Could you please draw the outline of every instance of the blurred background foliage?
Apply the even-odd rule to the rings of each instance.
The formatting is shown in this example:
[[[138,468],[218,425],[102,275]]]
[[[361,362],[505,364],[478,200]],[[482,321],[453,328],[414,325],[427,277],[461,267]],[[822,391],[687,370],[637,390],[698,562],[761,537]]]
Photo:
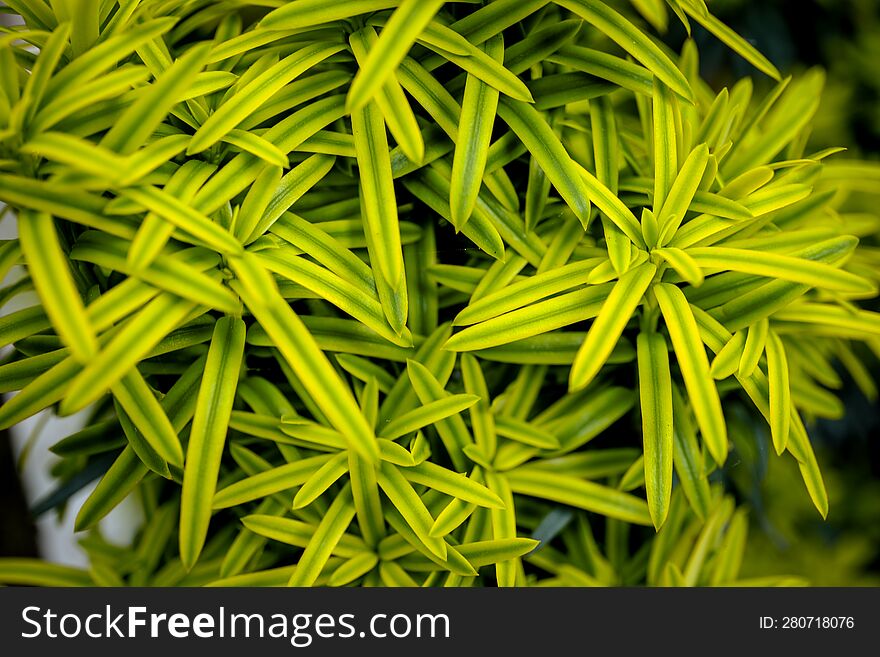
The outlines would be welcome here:
[[[813,144],[847,144],[850,156],[880,159],[880,2],[875,0],[712,0],[707,4],[713,13],[730,27],[748,39],[783,72],[796,75],[813,66],[820,66],[828,72],[820,109],[813,123]],[[693,26],[693,35],[701,56],[701,73],[711,85],[719,88],[747,75],[753,75],[758,83],[769,87],[771,80],[757,76],[748,64],[699,26]],[[670,21],[669,39],[672,44],[685,39],[685,32],[678,22]]]
[[[750,531],[742,571],[743,578],[782,573],[803,577],[816,586],[880,586],[880,410],[875,391],[862,390],[840,366],[838,394],[847,410],[840,419],[815,419],[807,424],[828,488],[831,507],[827,521],[822,521],[800,489],[800,476],[794,461],[772,458],[767,426],[743,415],[739,431],[748,435],[750,440],[734,440],[735,449],[723,471],[741,501],[750,505]],[[714,15],[746,38],[786,74],[797,75],[816,65],[826,70],[826,83],[807,151],[845,144],[849,156],[870,160],[880,160],[880,0],[712,0],[707,3]],[[728,86],[741,77],[752,75],[758,91],[771,88],[773,81],[757,74],[747,63],[696,24],[691,33],[700,53],[701,73],[714,89]],[[679,47],[687,36],[680,23],[671,19],[666,39],[671,46]],[[862,356],[875,381],[880,381],[880,362],[867,349]],[[878,210],[855,194],[848,203],[852,209]],[[877,236],[861,240],[877,245]],[[878,310],[876,299],[870,309]]]

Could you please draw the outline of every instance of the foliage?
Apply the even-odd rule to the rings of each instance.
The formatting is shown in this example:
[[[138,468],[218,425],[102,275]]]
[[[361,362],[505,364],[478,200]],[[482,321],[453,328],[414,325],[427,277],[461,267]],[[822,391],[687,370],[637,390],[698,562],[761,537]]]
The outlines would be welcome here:
[[[830,503],[804,420],[841,416],[845,409],[829,388],[834,363],[841,363],[871,396],[877,394],[858,352],[864,345],[880,354],[880,315],[857,305],[877,296],[879,254],[858,239],[878,232],[878,215],[848,210],[850,193],[876,193],[880,167],[806,146],[825,80],[820,70],[783,78],[769,60],[710,14],[702,0],[634,0],[630,5],[592,0],[395,1],[7,0],[26,22],[0,38],[0,198],[15,212],[20,238],[0,245],[0,270],[25,263],[28,275],[2,292],[4,301],[34,288],[40,301],[0,318],[0,338],[15,351],[0,367],[0,390],[19,392],[0,407],[0,426],[9,427],[49,406],[64,415],[90,408],[88,426],[51,448],[62,458],[55,471],[67,494],[98,478],[76,520],[92,564],[89,572],[20,560],[0,560],[0,581],[43,584],[258,585],[705,585],[802,583],[785,575],[744,579],[740,572],[748,536],[747,507],[739,508],[720,474],[730,452],[755,448],[755,418],[767,427],[775,456],[797,465],[808,498],[824,518]],[[717,92],[699,77],[698,51],[690,39],[677,54],[652,35],[673,20],[702,27],[776,83],[762,96],[749,76]],[[147,518],[131,547],[112,546],[101,537],[99,521],[131,494]]]

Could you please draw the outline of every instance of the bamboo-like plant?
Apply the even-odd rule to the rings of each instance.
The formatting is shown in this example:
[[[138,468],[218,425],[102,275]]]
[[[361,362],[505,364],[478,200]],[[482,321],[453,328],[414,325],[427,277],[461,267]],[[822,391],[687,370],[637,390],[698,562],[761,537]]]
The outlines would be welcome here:
[[[16,220],[19,238],[0,244],[0,273],[23,263],[27,275],[2,290],[3,302],[35,290],[29,305],[0,318],[0,344],[14,347],[0,367],[0,392],[19,391],[0,407],[0,426],[9,427],[47,408],[65,416],[88,408],[85,428],[55,443],[58,506],[77,488],[98,480],[75,519],[92,566],[88,571],[20,559],[0,560],[0,581],[31,584],[188,585],[713,585],[737,583],[749,522],[717,477],[734,443],[756,439],[737,428],[746,416],[767,423],[776,455],[797,460],[808,494],[823,517],[830,505],[804,422],[844,412],[827,385],[834,362],[844,365],[869,394],[875,390],[858,351],[861,342],[880,354],[880,316],[857,305],[877,295],[880,257],[858,241],[878,231],[878,215],[849,204],[851,193],[877,193],[880,168],[838,156],[840,149],[806,150],[824,79],[817,69],[792,80],[710,14],[703,0],[507,0],[447,2],[432,0],[5,0],[24,22],[0,35],[0,197]],[[777,83],[759,95],[750,77],[717,91],[702,81],[692,40],[677,54],[655,37],[671,20],[700,25]],[[146,517],[132,546],[112,546],[101,537],[99,521],[131,495]],[[777,576],[751,584],[792,582]]]

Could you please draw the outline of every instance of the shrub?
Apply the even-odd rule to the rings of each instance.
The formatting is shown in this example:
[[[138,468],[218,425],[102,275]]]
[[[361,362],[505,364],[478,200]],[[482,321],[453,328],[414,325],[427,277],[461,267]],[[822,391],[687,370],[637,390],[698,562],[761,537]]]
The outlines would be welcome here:
[[[862,343],[880,354],[880,316],[857,305],[877,295],[878,256],[858,242],[879,228],[876,214],[851,211],[850,195],[877,192],[878,168],[806,146],[824,82],[819,69],[786,79],[752,46],[712,17],[701,0],[611,2],[592,0],[496,0],[485,4],[426,0],[59,2],[7,0],[25,24],[7,31],[0,45],[0,197],[17,218],[19,237],[0,246],[2,271],[23,262],[28,275],[4,290],[4,301],[34,288],[39,300],[0,319],[1,343],[15,347],[0,369],[3,392],[19,390],[0,407],[0,425],[7,428],[48,407],[63,416],[87,409],[86,428],[55,443],[60,508],[73,491],[97,479],[75,522],[93,566],[87,571],[23,560],[0,561],[0,581],[37,584],[442,585],[739,584],[748,521],[721,477],[730,452],[758,449],[755,417],[768,428],[777,458],[795,459],[809,499],[824,518],[830,503],[807,431],[809,419],[844,413],[828,386],[834,363],[842,363],[869,393],[875,390],[862,360]],[[717,92],[700,79],[697,49],[689,39],[679,55],[651,34],[672,20],[703,26],[775,84],[747,77]],[[131,546],[111,546],[100,534],[100,520],[131,495],[146,518]],[[747,583],[792,583],[780,575]]]

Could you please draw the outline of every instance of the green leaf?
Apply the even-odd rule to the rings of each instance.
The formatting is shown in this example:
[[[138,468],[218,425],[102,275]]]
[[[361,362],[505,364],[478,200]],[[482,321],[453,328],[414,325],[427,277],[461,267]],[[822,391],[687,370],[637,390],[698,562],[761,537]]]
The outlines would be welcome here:
[[[675,118],[676,112],[675,99],[669,88],[658,79],[654,79],[652,101],[654,182],[653,201],[653,211],[661,227],[665,224],[661,219],[661,211],[675,180],[678,162]],[[696,189],[699,177],[692,183]]]
[[[576,14],[605,34],[645,66],[676,93],[690,101],[693,97],[693,93],[686,78],[664,52],[639,29],[618,13],[603,2],[596,0],[555,0],[557,4]]]
[[[710,372],[716,380],[724,379],[738,372],[740,363],[743,355],[747,336],[745,331],[737,331],[733,336],[716,355],[711,364]]]
[[[335,547],[356,515],[352,499],[350,486],[346,486],[334,500],[303,551],[296,568],[288,583],[288,586],[313,586],[326,565]]]
[[[505,475],[487,471],[486,476],[487,485],[504,503],[503,508],[493,508],[490,513],[493,539],[497,541],[508,541],[516,539],[516,516],[511,487]],[[517,569],[521,569],[521,564],[515,562],[511,563],[507,560],[496,562],[496,577],[499,587],[512,587],[516,585]]]
[[[471,302],[456,316],[453,323],[457,326],[465,326],[485,321],[514,310],[525,307],[532,303],[586,283],[589,275],[598,263],[600,259],[589,259],[584,261],[576,262],[520,280]]]
[[[714,564],[710,581],[710,585],[717,586],[735,582],[741,566],[743,559],[748,531],[748,518],[746,509],[738,509],[734,514],[726,529],[723,540],[716,553]]]
[[[473,441],[462,418],[457,413],[441,419],[437,419],[434,423],[453,462],[457,469],[463,469],[465,463],[461,449]],[[436,401],[445,399],[449,396],[439,381],[426,366],[414,360],[407,360],[407,373],[414,389],[421,403],[426,405]]]
[[[379,561],[379,557],[374,553],[370,552],[366,552],[353,557],[338,567],[330,577],[329,586],[344,586],[353,582],[359,579],[375,568]]]
[[[106,217],[104,213],[106,202],[97,196],[71,187],[43,181],[38,181],[20,176],[0,174],[0,193],[7,204],[19,208],[45,212],[59,218],[64,218],[79,224],[98,229],[119,237],[130,238],[136,233],[130,224]]]
[[[161,294],[123,324],[104,347],[98,352],[72,380],[60,408],[62,414],[74,413],[101,397],[109,388],[139,362],[166,336],[186,320],[195,307],[192,303],[167,294]]]
[[[317,100],[294,112],[263,133],[262,137],[275,145],[283,152],[291,151],[308,138],[326,126],[344,115],[344,96],[337,94]],[[213,213],[243,190],[258,177],[266,164],[251,154],[242,153],[235,157],[218,171],[199,191],[192,203],[194,208],[204,213]]]
[[[179,467],[183,465],[183,453],[177,433],[147,383],[134,368],[110,388],[116,400],[125,412],[127,420],[151,449],[162,461]],[[167,475],[167,467],[163,463],[163,468]]]
[[[424,168],[416,180],[412,176],[404,179],[403,184],[411,193],[452,224],[448,201],[451,193],[451,182],[432,166]],[[505,245],[499,227],[494,223],[478,193],[477,201],[470,219],[462,227],[462,233],[483,251],[497,259],[503,259],[505,252]]]
[[[228,485],[216,492],[213,498],[213,509],[222,509],[235,506],[284,491],[292,490],[309,480],[325,463],[331,459],[333,455],[320,455],[303,459],[267,470]]]
[[[755,67],[769,76],[777,80],[781,80],[781,75],[774,65],[747,41],[708,12],[695,11],[689,3],[685,2],[680,6],[689,16]]]
[[[349,18],[363,14],[392,8],[398,5],[401,0],[343,0],[329,4],[322,0],[299,0],[294,4],[282,5],[267,14],[259,23],[260,27],[269,30],[295,30]]]
[[[62,22],[54,30],[40,50],[23,90],[17,106],[12,113],[13,129],[20,130],[25,119],[31,117],[42,102],[45,93],[51,82],[53,74],[68,44],[72,26],[70,22]]]
[[[721,465],[726,459],[728,449],[727,442],[727,430],[717,389],[709,372],[709,364],[695,319],[687,300],[679,288],[664,282],[654,286],[653,290],[665,321],[692,406],[705,443],[716,462]]]
[[[785,450],[790,432],[792,409],[789,368],[783,343],[775,331],[770,331],[767,337],[766,347],[767,361],[767,371],[769,386],[770,416],[770,422],[772,441],[777,454],[781,454]]]
[[[746,338],[740,359],[737,374],[741,377],[748,377],[753,373],[759,362],[764,351],[769,329],[769,323],[767,318],[763,318],[749,326]]]
[[[393,440],[449,417],[458,414],[471,407],[480,400],[478,396],[466,394],[456,394],[447,396],[428,403],[418,408],[400,415],[386,424],[379,432],[382,437]]]
[[[505,539],[498,539],[466,543],[458,546],[459,552],[476,568],[492,564],[498,564],[527,555],[538,547],[540,543],[534,539],[513,537]]]
[[[365,229],[369,233],[375,252],[374,268],[381,274],[391,287],[398,287],[403,275],[403,260],[397,216],[397,208],[384,125],[378,108],[371,102],[362,108],[352,113],[351,118],[363,198]]]
[[[179,100],[180,96],[194,83],[197,75],[205,65],[209,49],[209,44],[199,44],[177,60],[151,84],[146,92],[123,113],[101,140],[100,145],[124,155],[132,153],[143,145]]]
[[[252,254],[246,254],[241,258],[231,259],[230,264],[239,282],[244,301],[310,395],[335,428],[345,435],[351,446],[370,462],[376,462],[378,451],[373,433],[360,411],[349,389],[343,383],[319,347],[309,330],[281,296],[273,280]]]
[[[120,503],[143,478],[147,474],[148,469],[136,454],[131,446],[127,446],[119,455],[90,495],[83,503],[78,512],[75,521],[75,531],[83,531],[89,529]]]
[[[669,264],[682,279],[695,287],[699,287],[704,282],[704,274],[695,260],[691,257],[687,251],[671,247],[658,248],[652,251]]]
[[[713,193],[697,190],[694,194],[689,209],[695,212],[731,219],[740,220],[746,220],[753,217],[752,212],[742,204]]]
[[[349,459],[347,451],[337,455],[325,464],[302,486],[293,499],[292,508],[299,509],[308,506],[348,471],[348,463]]]
[[[501,508],[505,505],[498,496],[486,487],[462,474],[454,472],[430,462],[426,461],[411,467],[400,468],[399,472],[409,481],[416,484],[423,485],[466,502],[489,508]]]
[[[656,272],[656,266],[650,263],[645,263],[623,274],[613,286],[601,308],[574,360],[569,377],[569,390],[574,391],[586,387],[599,372],[611,354],[625,327],[643,298]]]
[[[683,402],[677,386],[673,388],[673,414],[675,419],[674,426],[673,463],[676,474],[691,508],[702,521],[709,515],[711,503],[711,491],[705,465],[703,452],[698,445],[695,432],[690,417],[690,410]]]
[[[433,20],[419,36],[419,42],[441,55],[446,59],[493,87],[510,99],[526,103],[533,103],[533,98],[525,83],[486,53],[470,43],[455,31]]]
[[[660,232],[659,244],[663,245],[668,242],[678,229],[686,214],[706,168],[709,158],[709,150],[705,144],[700,144],[689,154],[670,189],[667,197],[659,211],[655,210]]]
[[[500,117],[515,133],[538,163],[553,185],[584,226],[588,224],[590,205],[590,190],[580,174],[577,167],[552,129],[538,111],[524,103],[504,98],[500,100],[497,110]]]
[[[444,4],[441,0],[404,0],[394,11],[382,30],[380,37],[371,47],[368,58],[360,67],[351,84],[347,97],[347,108],[349,112],[360,108],[371,99],[389,76],[393,75],[395,70],[412,46],[418,36]]]
[[[628,60],[601,51],[570,44],[565,46],[548,57],[549,61],[567,66],[613,83],[628,90],[647,96],[651,96],[653,92],[653,76],[650,71]]]
[[[225,229],[197,210],[158,188],[148,185],[128,188],[121,192],[123,196],[141,205],[151,212],[177,227],[205,245],[225,254],[241,254],[242,245]]]
[[[672,488],[673,456],[673,418],[672,387],[667,343],[661,334],[641,332],[637,340],[640,400],[641,406],[644,455],[644,471],[648,505],[655,528],[659,530],[666,520],[669,510]]]
[[[558,438],[553,434],[533,426],[529,423],[506,415],[500,415],[495,418],[495,427],[497,435],[527,445],[549,450],[558,449],[560,445]]]
[[[124,159],[108,149],[72,135],[59,132],[48,132],[36,136],[22,146],[22,152],[37,155],[69,166],[78,171],[94,175],[115,184],[121,182],[124,175]]]
[[[85,362],[95,354],[98,347],[94,330],[86,314],[85,308],[72,276],[67,258],[62,249],[53,218],[47,214],[25,211],[20,214],[18,224],[21,249],[28,266],[29,273],[45,310],[55,329],[78,361]]]
[[[22,255],[21,246],[18,240],[9,239],[7,240],[0,240],[0,279],[5,280],[8,273],[12,267],[20,262]]]
[[[453,225],[460,230],[467,222],[473,212],[484,176],[495,119],[499,95],[498,91],[475,76],[468,74],[465,86],[458,132],[463,138],[456,141],[453,162],[449,193],[450,215]],[[501,36],[490,40],[485,47],[487,53],[498,62],[503,61],[504,51]]]
[[[231,144],[243,152],[249,153],[259,158],[265,162],[279,167],[286,168],[290,166],[288,156],[272,143],[256,134],[240,129],[232,129],[222,139],[222,141]]]
[[[312,542],[317,529],[317,523],[308,522],[266,514],[255,514],[242,517],[242,524],[249,530],[261,536],[290,545],[305,548]],[[344,558],[351,558],[362,553],[368,549],[361,538],[347,533],[343,532],[331,550],[332,555]],[[343,490],[338,497],[346,498],[346,491]]]
[[[814,287],[842,292],[871,294],[876,293],[876,285],[857,275],[826,264],[792,256],[763,252],[757,257],[753,250],[714,246],[712,247],[692,247],[685,250],[701,268],[739,271],[750,274],[800,283]]]
[[[588,171],[575,161],[575,166],[578,170],[590,195],[591,200],[607,218],[613,222],[636,246],[644,246],[641,226],[629,208],[609,189]]]
[[[490,457],[494,455],[497,441],[493,415],[489,406],[490,398],[486,382],[478,360],[470,354],[462,354],[460,361],[465,390],[477,398],[476,403],[471,407],[469,412],[472,430],[476,445],[485,451]]]
[[[272,232],[290,243],[342,278],[355,285],[365,294],[372,297],[377,294],[372,271],[362,260],[348,250],[343,242],[328,232],[331,222],[323,222],[319,224],[313,224],[294,214],[286,213],[271,226]]]
[[[445,348],[457,351],[469,351],[494,347],[529,338],[596,316],[613,284],[603,284],[564,294],[479,323],[457,333],[447,341]]]
[[[390,327],[379,302],[374,295],[364,296],[362,290],[336,275],[298,256],[291,257],[273,250],[258,254],[259,261],[267,269],[303,286],[330,302],[360,321],[390,342],[403,347],[411,347],[413,343],[411,333],[405,327],[400,336]]]
[[[632,523],[650,526],[652,521],[645,501],[631,495],[592,482],[561,474],[543,471],[535,468],[522,467],[505,473],[514,493],[536,497],[591,511]]]
[[[276,93],[313,66],[343,49],[342,44],[329,44],[315,43],[289,55],[242,87],[202,124],[193,136],[186,154],[191,155],[204,151],[219,141]]]
[[[138,24],[132,30],[111,36],[72,61],[51,78],[46,88],[44,97],[47,104],[65,91],[97,78],[119,61],[123,60],[143,45],[159,37],[172,28],[177,21],[176,17],[167,16]]]
[[[155,256],[152,263],[141,269],[131,267],[126,259],[126,242],[91,231],[83,234],[69,254],[72,260],[90,262],[103,267],[128,274],[132,280],[140,280],[185,299],[230,313],[238,313],[241,309],[241,302],[229,289],[219,282],[211,271],[221,261],[217,254],[200,247],[180,251],[170,256],[162,255]],[[208,273],[202,273],[206,268]]]
[[[375,95],[374,101],[379,108],[391,133],[408,159],[419,164],[424,158],[425,150],[424,141],[417,120],[396,76],[392,74],[384,77],[384,83]],[[364,63],[374,53],[378,39],[373,28],[369,26],[351,35],[350,40],[352,51],[359,63]]]
[[[187,450],[181,497],[180,524],[180,554],[185,567],[192,568],[201,553],[207,533],[226,435],[244,352],[245,324],[240,318],[224,317],[216,322],[198,396]]]
[[[149,213],[143,221],[129,247],[126,259],[129,266],[136,269],[148,267],[163,249],[174,232],[174,225],[165,221],[155,213]],[[215,170],[214,166],[190,160],[177,169],[164,187],[164,191],[185,202],[190,202],[199,189]]]
[[[94,587],[95,583],[87,571],[59,564],[50,563],[36,559],[7,557],[0,559],[0,582],[7,585],[55,587],[68,587],[72,586],[85,587]]]
[[[433,554],[439,558],[445,560],[447,556],[447,546],[443,539],[431,536],[430,531],[434,523],[434,519],[418,495],[397,467],[387,462],[381,462],[377,474],[379,486],[423,545]]]

